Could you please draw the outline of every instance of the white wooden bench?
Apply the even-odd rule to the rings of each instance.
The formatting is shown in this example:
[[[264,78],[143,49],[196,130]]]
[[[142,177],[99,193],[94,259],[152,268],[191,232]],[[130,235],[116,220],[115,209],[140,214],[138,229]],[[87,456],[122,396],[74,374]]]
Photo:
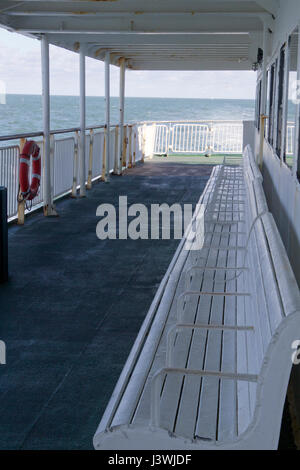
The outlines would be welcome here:
[[[300,337],[300,301],[299,290],[273,217],[269,212],[261,183],[262,179],[249,149],[245,151],[243,168],[221,166],[215,168],[200,201],[206,204],[205,219],[205,238],[203,248],[197,252],[184,250],[185,239],[180,245],[155,297],[94,438],[95,449],[277,449],[283,409],[291,368],[292,342]]]

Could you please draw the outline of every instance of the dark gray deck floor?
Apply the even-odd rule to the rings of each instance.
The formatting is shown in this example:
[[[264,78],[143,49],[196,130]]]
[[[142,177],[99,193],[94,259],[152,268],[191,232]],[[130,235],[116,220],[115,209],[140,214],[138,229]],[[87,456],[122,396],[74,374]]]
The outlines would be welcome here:
[[[12,226],[9,231],[9,250],[10,282],[0,287],[0,338],[7,344],[7,366],[0,366],[0,449],[92,449],[92,438],[153,297],[177,247],[178,241],[118,241],[99,241],[96,236],[96,207],[103,202],[117,204],[119,195],[127,195],[129,204],[136,202],[150,203],[196,203],[213,167],[207,166],[160,163],[156,161],[137,166],[122,177],[112,177],[110,184],[96,183],[85,199],[66,199],[57,204],[59,218],[46,218],[39,214],[29,216],[24,227]]]

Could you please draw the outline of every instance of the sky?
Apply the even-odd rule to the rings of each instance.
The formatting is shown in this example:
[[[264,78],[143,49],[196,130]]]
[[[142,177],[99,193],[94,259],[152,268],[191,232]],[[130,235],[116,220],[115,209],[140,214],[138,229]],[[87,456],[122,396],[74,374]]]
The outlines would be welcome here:
[[[255,94],[256,74],[252,72],[237,72],[233,71],[219,72],[197,72],[137,71],[128,71],[126,75],[126,96],[131,97],[199,98],[220,99],[254,99]],[[41,74],[40,41],[16,33],[12,33],[0,28],[0,94],[5,89],[8,94],[14,93],[23,94],[41,94]],[[75,53],[50,45],[50,92],[54,95],[79,95],[79,55]],[[101,61],[86,58],[86,95],[91,96],[104,96],[104,65]],[[119,88],[119,68],[111,66],[111,96],[118,96]]]

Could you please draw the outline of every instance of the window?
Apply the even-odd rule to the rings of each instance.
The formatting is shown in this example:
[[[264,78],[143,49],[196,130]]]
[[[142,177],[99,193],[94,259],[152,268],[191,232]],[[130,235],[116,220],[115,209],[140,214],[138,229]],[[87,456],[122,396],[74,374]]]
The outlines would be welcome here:
[[[266,102],[266,111],[267,117],[269,114],[270,103],[269,101],[270,93],[269,89],[270,91],[270,70],[267,70],[267,77],[266,79],[267,83]],[[270,120],[266,119],[265,124],[265,139],[268,135],[269,129],[269,121]]]
[[[284,153],[284,160],[289,167],[293,168],[293,161],[295,157],[296,147],[297,102],[296,89],[297,91],[297,79],[298,57],[298,29],[297,27],[289,38],[288,51],[288,91],[287,112],[286,135],[286,139]]]
[[[268,119],[267,121],[268,125],[266,134],[267,136],[268,141],[272,146],[273,144],[274,119],[275,114],[274,111],[275,105],[274,107],[275,101],[275,76],[277,62],[275,62],[271,67],[268,76],[268,93],[267,97],[268,101],[267,104],[267,111]]]
[[[284,91],[284,84],[285,62],[285,44],[280,51],[279,67],[278,76],[278,87],[277,94],[278,98],[277,113],[277,122],[276,143],[276,152],[278,157],[281,158],[282,142],[283,121]]]

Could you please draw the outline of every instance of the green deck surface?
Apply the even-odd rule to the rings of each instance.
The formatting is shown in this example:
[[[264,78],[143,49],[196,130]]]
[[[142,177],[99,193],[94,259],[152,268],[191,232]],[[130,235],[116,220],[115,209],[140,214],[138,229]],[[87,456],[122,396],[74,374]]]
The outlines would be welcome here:
[[[161,162],[170,162],[174,163],[178,162],[182,162],[186,164],[217,165],[222,164],[224,160],[224,155],[215,155],[207,156],[203,155],[187,154],[168,154],[168,156],[155,155],[153,158],[154,161]],[[239,165],[242,160],[242,155],[226,155],[226,163],[230,165]]]

